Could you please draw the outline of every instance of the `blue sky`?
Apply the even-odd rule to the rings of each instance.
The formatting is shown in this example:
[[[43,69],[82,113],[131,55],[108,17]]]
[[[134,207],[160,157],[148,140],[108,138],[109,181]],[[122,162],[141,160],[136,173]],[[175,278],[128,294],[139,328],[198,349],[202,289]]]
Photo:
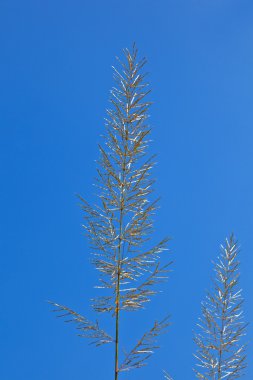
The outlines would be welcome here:
[[[152,151],[158,152],[158,163],[153,174],[157,178],[156,193],[162,197],[156,220],[155,239],[167,235],[173,238],[170,247],[174,257],[174,270],[164,290],[144,312],[133,314],[125,321],[123,337],[129,337],[128,328],[133,326],[136,339],[151,321],[169,312],[173,323],[168,334],[161,339],[162,348],[144,369],[125,375],[122,379],[162,379],[161,369],[165,368],[177,379],[194,379],[192,331],[200,313],[200,303],[209,284],[212,273],[212,262],[219,253],[219,245],[230,232],[234,231],[241,244],[241,283],[244,291],[246,319],[251,323],[248,329],[248,340],[253,341],[253,301],[252,292],[253,242],[252,238],[253,224],[253,107],[253,0],[139,0],[117,1],[0,0],[0,58],[1,198],[1,264],[0,268],[1,298],[0,326],[1,334],[1,361],[0,376],[1,380],[112,379],[111,350],[106,347],[97,350],[76,336],[72,328],[55,319],[45,301],[51,299],[68,305],[92,318],[89,302],[97,276],[89,262],[89,246],[81,230],[82,217],[75,194],[80,193],[90,199],[94,190],[92,186],[98,150],[110,89],[113,84],[111,66],[122,49],[136,41],[141,55],[147,56],[154,104],[151,109]],[[253,368],[251,361],[253,347],[251,343],[248,350],[249,364],[244,380],[252,380]]]

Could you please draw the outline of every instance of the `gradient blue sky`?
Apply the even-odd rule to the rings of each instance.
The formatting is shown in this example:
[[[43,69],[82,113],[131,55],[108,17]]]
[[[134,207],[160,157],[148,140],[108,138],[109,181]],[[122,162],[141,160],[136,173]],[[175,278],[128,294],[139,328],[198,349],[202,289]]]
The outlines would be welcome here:
[[[174,237],[170,247],[174,257],[174,271],[164,291],[146,311],[130,315],[133,343],[152,320],[170,312],[173,323],[168,334],[161,339],[162,349],[151,360],[147,368],[125,375],[122,379],[162,379],[161,369],[167,368],[175,379],[194,379],[192,331],[200,313],[200,303],[209,284],[212,271],[211,261],[219,254],[219,245],[232,230],[241,242],[242,286],[244,290],[246,319],[250,322],[248,340],[253,341],[253,304],[252,279],[253,257],[253,107],[253,0],[109,0],[105,1],[57,0],[0,0],[0,42],[1,213],[1,264],[0,268],[1,296],[0,328],[1,332],[1,357],[0,376],[1,380],[112,379],[111,349],[104,347],[97,350],[76,336],[72,328],[55,319],[44,300],[51,299],[68,305],[92,318],[88,305],[96,279],[96,273],[90,265],[88,243],[82,235],[82,217],[74,193],[80,193],[92,200],[95,160],[98,156],[97,144],[103,131],[103,120],[110,88],[113,84],[111,66],[122,49],[136,42],[142,55],[146,55],[153,89],[151,119],[153,130],[153,150],[157,152],[159,164],[153,173],[157,179],[156,194],[162,196],[161,207],[157,216],[155,239],[167,235]],[[249,363],[245,380],[253,378],[252,343],[248,349]],[[129,337],[127,320],[122,337]]]

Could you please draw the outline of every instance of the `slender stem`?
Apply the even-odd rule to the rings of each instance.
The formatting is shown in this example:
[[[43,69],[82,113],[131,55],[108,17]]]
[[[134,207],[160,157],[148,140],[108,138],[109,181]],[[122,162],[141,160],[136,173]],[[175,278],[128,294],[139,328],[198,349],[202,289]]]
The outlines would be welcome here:
[[[123,252],[122,251],[122,242],[123,240],[122,236],[123,226],[123,218],[125,203],[125,193],[126,167],[127,145],[127,140],[125,132],[122,138],[122,143],[124,146],[124,156],[121,168],[122,172],[122,178],[120,194],[120,206],[119,229],[119,242],[118,246],[117,269],[117,274],[116,293],[115,304],[116,302],[115,311],[115,315],[116,313],[115,320],[115,373],[114,380],[118,380],[119,368],[119,325],[120,303],[120,284],[121,268],[122,256]],[[127,90],[126,121],[129,117],[130,101],[130,95]],[[129,122],[127,120],[126,124],[127,129]]]
[[[218,369],[218,380],[221,380],[222,378],[222,368],[221,370],[222,364],[223,345],[224,344],[223,339],[224,322],[226,305],[226,299],[224,300],[223,298],[222,315],[222,320],[220,334],[220,343],[219,350]],[[228,295],[227,294],[227,269],[226,272],[226,276],[224,284],[224,296]]]
[[[118,272],[117,282],[116,297],[116,315],[115,334],[115,374],[114,379],[117,380],[118,380],[118,354],[119,336],[119,284],[120,280],[119,271]]]
[[[124,199],[125,174],[126,160],[126,154],[125,152],[123,163],[122,172],[123,170],[122,181],[120,199],[120,209],[119,232],[119,242],[118,246],[117,269],[117,276],[116,291],[116,295],[115,304],[116,302],[115,311],[116,316],[115,321],[115,375],[113,379],[118,380],[119,366],[119,359],[118,361],[119,355],[119,324],[120,302],[120,282],[121,266],[122,254],[121,250],[122,244],[122,237],[123,221]]]

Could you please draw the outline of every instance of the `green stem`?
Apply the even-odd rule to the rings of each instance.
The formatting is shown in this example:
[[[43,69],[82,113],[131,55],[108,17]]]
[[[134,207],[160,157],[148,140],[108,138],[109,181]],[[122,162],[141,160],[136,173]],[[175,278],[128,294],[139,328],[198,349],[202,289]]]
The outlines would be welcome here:
[[[116,302],[115,311],[116,316],[115,321],[115,375],[113,379],[118,380],[119,366],[119,323],[120,301],[120,280],[121,264],[122,254],[121,250],[122,244],[122,238],[123,218],[124,200],[124,196],[125,174],[125,157],[124,155],[123,168],[123,172],[121,189],[120,202],[120,210],[119,233],[118,255],[117,260],[117,276],[116,291],[116,295],[115,304]]]
[[[222,362],[223,344],[224,344],[223,339],[224,322],[226,305],[226,300],[222,299],[223,304],[222,309],[222,320],[220,334],[220,343],[219,350],[218,369],[218,380],[221,380],[222,378]],[[227,274],[226,272],[226,277],[224,285],[224,297],[227,293]]]
[[[122,249],[122,243],[123,217],[123,213],[125,205],[125,200],[124,191],[126,176],[126,167],[127,145],[127,139],[125,134],[121,142],[124,144],[124,156],[122,165],[121,169],[122,171],[122,178],[120,196],[120,207],[119,230],[119,242],[118,246],[117,269],[117,276],[115,306],[115,315],[116,313],[115,320],[115,371],[114,380],[118,380],[119,368],[119,324],[120,302],[120,279],[121,271]],[[126,119],[128,120],[129,114],[130,96],[128,92],[127,94],[128,103],[126,109]],[[127,125],[128,127],[128,121]]]
[[[114,379],[117,380],[118,380],[118,374],[119,370],[118,365],[118,355],[119,337],[119,272],[118,275],[117,284],[116,303],[116,313],[115,336],[115,375]]]

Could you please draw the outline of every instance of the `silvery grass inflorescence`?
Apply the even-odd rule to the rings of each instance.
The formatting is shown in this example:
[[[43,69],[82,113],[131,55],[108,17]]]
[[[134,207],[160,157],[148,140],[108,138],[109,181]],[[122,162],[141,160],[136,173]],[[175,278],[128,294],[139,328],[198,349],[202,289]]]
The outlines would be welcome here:
[[[99,146],[100,157],[98,163],[96,183],[98,202],[93,206],[80,196],[85,222],[84,226],[90,242],[93,258],[93,263],[99,274],[99,283],[97,287],[102,295],[92,300],[92,308],[97,313],[109,313],[114,319],[114,327],[111,334],[102,329],[99,322],[92,322],[78,313],[67,307],[53,302],[55,309],[59,316],[67,318],[67,322],[75,323],[80,335],[89,338],[97,346],[111,343],[115,345],[114,369],[114,379],[117,380],[120,372],[144,366],[152,353],[158,348],[157,341],[158,335],[165,331],[169,321],[167,317],[158,322],[154,322],[150,330],[143,334],[130,351],[123,356],[120,351],[121,346],[120,333],[121,329],[120,318],[122,312],[141,310],[152,296],[158,292],[158,285],[166,279],[171,261],[165,258],[166,263],[162,264],[164,255],[167,250],[167,237],[151,247],[149,245],[153,230],[153,215],[157,207],[157,200],[152,198],[154,180],[151,176],[151,170],[154,165],[154,156],[148,156],[148,148],[150,141],[150,127],[148,123],[148,111],[151,103],[145,99],[150,92],[149,85],[145,80],[146,74],[142,72],[147,59],[137,60],[137,50],[134,44],[132,51],[124,49],[124,61],[118,59],[119,69],[113,67],[115,84],[111,92],[110,104],[111,108],[107,110],[106,131],[104,138],[104,144]]]
[[[213,291],[207,293],[205,301],[202,304],[202,316],[198,322],[199,332],[195,334],[195,342],[197,346],[197,351],[195,355],[197,362],[195,372],[198,379],[211,380],[222,380],[220,379],[233,380],[239,378],[243,375],[243,371],[246,366],[245,344],[240,342],[245,334],[246,326],[244,320],[242,307],[243,301],[239,284],[239,266],[238,255],[239,251],[238,244],[232,234],[225,242],[225,246],[221,246],[221,253],[217,261],[214,266],[215,276],[213,283]]]

